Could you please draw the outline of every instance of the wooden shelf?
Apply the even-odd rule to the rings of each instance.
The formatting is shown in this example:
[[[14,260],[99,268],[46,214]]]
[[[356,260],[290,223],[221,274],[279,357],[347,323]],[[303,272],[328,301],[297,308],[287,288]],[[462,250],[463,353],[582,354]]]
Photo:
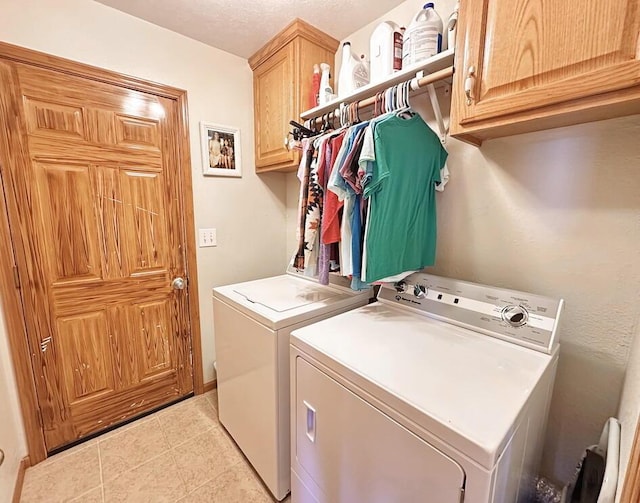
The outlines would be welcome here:
[[[454,61],[454,49],[450,49],[440,53],[435,56],[424,61],[408,67],[392,74],[382,81],[366,85],[343,97],[335,99],[324,105],[302,112],[301,118],[305,120],[321,116],[338,108],[341,103],[350,103],[368,98],[388,88],[411,79],[415,77],[417,73],[422,71],[425,75],[439,71],[452,66]]]

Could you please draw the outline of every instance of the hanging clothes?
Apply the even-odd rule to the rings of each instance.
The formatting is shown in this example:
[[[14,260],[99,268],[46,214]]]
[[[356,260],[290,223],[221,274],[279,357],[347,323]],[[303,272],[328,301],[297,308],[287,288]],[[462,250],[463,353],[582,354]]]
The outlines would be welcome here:
[[[323,206],[323,189],[319,182],[319,171],[320,165],[324,158],[324,145],[327,136],[315,138],[310,149],[310,154],[312,159],[310,169],[309,167],[307,209],[305,221],[305,237],[304,242],[305,250],[305,263],[304,276],[315,277],[318,273],[318,265],[320,238],[321,222],[321,218]]]
[[[434,263],[437,233],[435,191],[442,190],[448,179],[446,164],[447,154],[436,135],[417,114],[413,114],[402,101],[388,90],[386,100],[401,110],[360,123],[305,140],[298,176],[301,181],[298,233],[299,238],[295,264],[305,275],[316,276],[321,284],[328,284],[330,273],[338,270],[341,275],[350,277],[353,290],[368,288],[369,283],[395,281]],[[384,102],[378,110],[384,109]]]
[[[337,261],[338,255],[336,246],[337,240],[331,236],[340,234],[334,231],[334,228],[327,215],[334,215],[335,222],[334,226],[339,230],[339,223],[338,219],[340,207],[340,203],[335,194],[328,191],[327,186],[332,168],[346,132],[343,130],[332,133],[328,138],[324,145],[324,152],[318,173],[318,177],[319,183],[323,190],[323,214],[320,232],[320,238],[318,268],[318,280],[320,284],[329,285],[329,274],[331,271],[331,263]],[[333,241],[326,245],[326,241]]]
[[[373,132],[374,152],[363,151],[361,158],[365,160],[374,159],[370,181],[364,185],[364,196],[370,200],[369,213],[365,238],[366,257],[365,276],[367,282],[374,282],[405,271],[421,269],[434,264],[437,230],[435,192],[436,184],[441,182],[440,171],[447,159],[447,154],[438,137],[417,114],[407,120],[393,114],[378,122]]]
[[[322,222],[322,243],[328,245],[339,242],[340,238],[340,213],[343,204],[335,193],[330,191],[326,196],[325,201],[325,209]],[[343,150],[343,142],[347,131],[343,131],[331,140],[331,158],[328,166],[329,170],[327,177],[327,185],[331,177],[331,172],[339,155]]]
[[[309,179],[313,154],[312,139],[306,138],[302,140],[302,154],[297,176],[300,181],[299,206],[298,209],[298,223],[296,231],[298,244],[296,254],[294,258],[293,267],[302,272],[305,267],[305,234],[309,189]]]
[[[332,169],[327,189],[336,194],[338,198],[343,204],[343,210],[340,228],[340,275],[353,276],[352,239],[351,221],[355,200],[355,193],[353,189],[345,179],[343,174],[349,171],[352,162],[358,158],[363,136],[367,123],[360,123],[349,128],[342,148]]]

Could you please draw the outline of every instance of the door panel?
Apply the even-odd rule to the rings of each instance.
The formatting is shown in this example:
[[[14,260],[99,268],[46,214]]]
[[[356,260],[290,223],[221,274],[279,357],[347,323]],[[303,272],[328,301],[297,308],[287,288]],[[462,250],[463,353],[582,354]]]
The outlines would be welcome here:
[[[89,313],[70,318],[59,318],[57,332],[65,335],[61,344],[61,358],[68,364],[63,367],[63,372],[65,387],[70,404],[72,404],[100,393],[108,392],[113,390],[113,380],[111,368],[109,341],[109,332],[107,326],[107,319],[105,311],[95,313]]]
[[[74,106],[61,105],[53,103],[42,102],[32,99],[25,99],[27,128],[30,134],[38,134],[48,136],[69,136],[75,138],[85,139],[83,113],[82,108]]]
[[[138,273],[153,271],[166,271],[168,267],[168,258],[169,254],[165,224],[165,208],[162,190],[164,183],[160,173],[132,171],[125,171],[121,173],[122,183],[122,194],[126,201],[124,206],[126,226],[132,232],[128,232],[126,236],[127,241],[126,252],[130,275]]]
[[[118,145],[128,146],[142,148],[159,151],[160,143],[160,136],[159,125],[157,121],[128,116],[116,115],[116,141]]]
[[[138,344],[137,353],[139,357],[138,365],[140,378],[145,379],[173,369],[172,360],[173,349],[170,334],[174,333],[171,321],[170,310],[166,300],[135,305],[130,309],[132,326],[129,333],[140,333],[141,337],[137,337]]]
[[[51,450],[190,393],[193,389],[188,291],[175,292],[170,285],[174,276],[187,277],[184,254],[186,237],[177,158],[179,134],[179,113],[177,101],[106,83],[21,64],[0,62],[0,101],[1,141],[8,147],[0,150],[7,170],[20,249],[25,250],[25,270],[21,275],[26,317],[47,449]]]
[[[38,185],[38,195],[41,207],[40,223],[45,235],[45,245],[50,263],[51,279],[56,283],[60,281],[84,279],[100,279],[102,275],[98,244],[98,236],[93,204],[94,194],[91,185],[88,166],[74,166],[59,164],[34,163]]]

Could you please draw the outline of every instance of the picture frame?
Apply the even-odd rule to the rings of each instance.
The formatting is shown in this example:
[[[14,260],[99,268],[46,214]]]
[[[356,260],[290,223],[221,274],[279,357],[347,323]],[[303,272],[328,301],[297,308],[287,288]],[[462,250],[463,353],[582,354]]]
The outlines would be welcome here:
[[[235,127],[228,126],[200,121],[201,143],[201,147],[203,170],[203,175],[210,176],[242,177],[241,164],[241,148],[240,129]]]

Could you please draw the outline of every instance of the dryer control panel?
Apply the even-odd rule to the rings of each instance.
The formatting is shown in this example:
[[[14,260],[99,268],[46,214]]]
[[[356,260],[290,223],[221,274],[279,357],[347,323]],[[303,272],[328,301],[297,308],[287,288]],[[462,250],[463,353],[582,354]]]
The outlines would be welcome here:
[[[489,286],[422,273],[413,273],[402,281],[382,285],[378,296],[378,300],[404,307],[431,317],[470,329],[526,347],[550,354],[557,343],[557,326],[563,306],[563,300]]]

